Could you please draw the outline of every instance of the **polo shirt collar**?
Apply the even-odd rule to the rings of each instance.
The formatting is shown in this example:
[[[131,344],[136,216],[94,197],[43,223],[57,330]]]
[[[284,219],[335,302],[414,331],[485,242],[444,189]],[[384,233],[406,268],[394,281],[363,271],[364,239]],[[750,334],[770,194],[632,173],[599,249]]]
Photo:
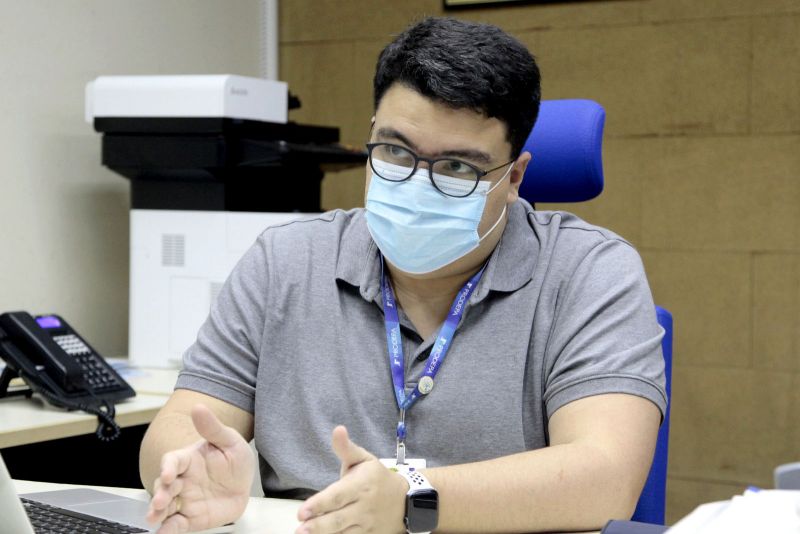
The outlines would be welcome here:
[[[485,298],[490,291],[513,292],[524,286],[532,279],[538,257],[539,245],[535,231],[530,221],[534,210],[525,200],[518,200],[508,208],[509,218],[500,241],[491,255],[480,284],[469,301],[474,304]],[[379,250],[368,231],[364,209],[359,211],[343,233],[336,269],[336,278],[358,288],[363,298],[369,301],[375,300],[379,293],[381,271]]]
[[[508,208],[508,221],[501,238],[491,255],[480,285],[473,298],[473,303],[483,299],[491,291],[511,293],[519,289],[532,280],[539,254],[539,242],[531,221],[534,211],[530,204],[524,200],[520,199]]]
[[[369,232],[366,221],[366,210],[360,209],[355,215],[347,226],[342,234],[336,268],[336,279],[341,280],[355,287],[359,288],[361,296],[366,300],[371,301],[375,299],[380,289],[381,268],[380,263],[380,252]]]

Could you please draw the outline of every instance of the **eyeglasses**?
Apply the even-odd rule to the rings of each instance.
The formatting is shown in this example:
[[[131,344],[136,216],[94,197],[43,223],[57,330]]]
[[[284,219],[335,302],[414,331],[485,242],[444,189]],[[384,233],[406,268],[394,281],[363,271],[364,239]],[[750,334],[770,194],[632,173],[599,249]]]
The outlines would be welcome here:
[[[402,182],[407,180],[415,174],[420,161],[428,163],[428,176],[433,186],[444,195],[460,198],[469,196],[476,189],[481,178],[494,171],[513,163],[514,159],[492,169],[482,170],[471,164],[457,159],[448,158],[430,159],[419,156],[408,148],[398,145],[387,143],[367,143],[370,165],[375,174],[383,179],[394,182]],[[466,187],[454,186],[453,181],[446,178],[455,178],[466,181],[470,185]],[[386,163],[396,166],[390,169],[380,164]]]

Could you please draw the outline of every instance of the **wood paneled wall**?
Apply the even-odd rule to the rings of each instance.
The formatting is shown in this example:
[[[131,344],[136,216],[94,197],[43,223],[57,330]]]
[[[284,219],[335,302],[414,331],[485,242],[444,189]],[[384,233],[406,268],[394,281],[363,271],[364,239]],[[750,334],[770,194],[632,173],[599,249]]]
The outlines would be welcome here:
[[[541,63],[544,99],[591,98],[603,104],[608,112],[604,152],[607,187],[602,196],[590,203],[554,207],[574,211],[591,222],[611,228],[631,240],[643,255],[656,301],[673,312],[675,319],[675,359],[668,495],[668,520],[672,523],[700,503],[732,496],[750,483],[770,487],[772,468],[781,462],[800,461],[800,0],[620,0],[487,8],[447,14],[498,24],[526,43]],[[303,100],[303,108],[291,114],[294,120],[342,127],[343,141],[357,145],[364,143],[372,110],[371,80],[377,54],[390,38],[418,17],[444,14],[441,0],[290,0],[281,4],[281,76]],[[324,181],[324,208],[362,206],[364,170],[329,175]]]

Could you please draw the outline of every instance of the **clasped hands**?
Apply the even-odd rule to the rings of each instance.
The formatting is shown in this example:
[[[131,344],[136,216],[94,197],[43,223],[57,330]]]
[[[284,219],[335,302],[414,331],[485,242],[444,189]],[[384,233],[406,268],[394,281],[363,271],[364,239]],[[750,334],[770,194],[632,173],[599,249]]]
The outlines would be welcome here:
[[[174,534],[210,528],[234,521],[242,515],[247,505],[256,463],[249,446],[239,433],[221,423],[207,407],[198,404],[192,411],[192,421],[202,439],[190,446],[165,454],[162,459],[160,476],[156,479],[147,519],[152,523],[162,523],[157,534]],[[299,509],[297,534],[311,534],[377,532],[404,533],[403,521],[407,483],[404,478],[383,466],[375,456],[352,442],[342,425],[333,430],[332,447],[341,463],[340,479],[304,502]]]

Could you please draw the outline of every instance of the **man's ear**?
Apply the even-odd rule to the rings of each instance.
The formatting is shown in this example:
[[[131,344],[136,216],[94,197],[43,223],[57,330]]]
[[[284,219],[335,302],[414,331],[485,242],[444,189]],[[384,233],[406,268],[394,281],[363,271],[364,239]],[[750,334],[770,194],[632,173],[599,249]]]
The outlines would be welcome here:
[[[519,197],[519,189],[523,180],[526,169],[532,158],[532,156],[530,152],[525,151],[518,157],[513,166],[509,177],[510,185],[507,202],[512,203],[516,201]]]

